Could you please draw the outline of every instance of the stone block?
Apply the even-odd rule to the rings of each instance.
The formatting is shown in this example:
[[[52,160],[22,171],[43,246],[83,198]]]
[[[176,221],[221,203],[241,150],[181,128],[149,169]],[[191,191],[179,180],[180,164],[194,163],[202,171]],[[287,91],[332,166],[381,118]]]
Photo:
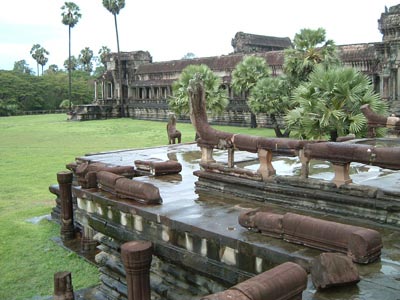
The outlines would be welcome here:
[[[335,253],[322,253],[312,262],[311,267],[311,275],[312,281],[314,285],[317,289],[323,289],[335,286],[349,285],[358,283],[360,279],[357,267],[355,265],[352,261],[351,258],[343,254]]]

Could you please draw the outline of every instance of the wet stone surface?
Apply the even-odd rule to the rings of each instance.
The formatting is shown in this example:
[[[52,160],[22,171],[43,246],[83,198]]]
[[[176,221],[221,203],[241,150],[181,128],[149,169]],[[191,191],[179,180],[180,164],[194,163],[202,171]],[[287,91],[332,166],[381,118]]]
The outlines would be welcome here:
[[[74,192],[83,199],[79,205],[81,210],[86,210],[95,216],[95,223],[99,224],[105,220],[118,226],[118,230],[109,229],[111,235],[120,230],[122,240],[127,237],[148,235],[149,239],[159,239],[160,243],[170,243],[174,247],[216,260],[230,268],[242,269],[247,274],[257,274],[286,261],[295,261],[308,268],[311,261],[321,253],[320,251],[297,245],[287,243],[276,238],[264,236],[241,227],[238,223],[238,215],[245,210],[261,207],[272,212],[283,213],[290,211],[338,222],[367,227],[379,231],[383,239],[382,257],[379,261],[366,265],[357,265],[361,280],[356,286],[346,287],[338,287],[324,291],[316,291],[309,277],[307,290],[303,294],[303,299],[313,299],[317,300],[328,299],[400,299],[400,229],[374,222],[346,217],[290,208],[267,202],[254,201],[229,194],[222,194],[195,188],[198,178],[192,172],[199,170],[201,154],[196,144],[185,144],[146,149],[130,150],[93,154],[78,158],[78,160],[120,165],[134,165],[134,160],[175,160],[182,164],[182,173],[173,175],[136,177],[133,179],[153,184],[159,189],[163,201],[162,205],[145,206],[133,201],[119,199],[105,192],[95,189],[85,191],[75,187]],[[396,171],[383,176],[374,168],[356,165],[357,171],[353,176],[353,182],[361,181],[372,187],[388,187],[396,192],[400,191],[396,183],[400,177]],[[277,175],[297,174],[298,163],[292,158],[274,161]],[[245,152],[235,152],[235,163],[250,169],[257,169],[256,154]],[[314,167],[314,176],[328,178],[332,175],[324,161]],[[227,163],[227,151],[214,151],[214,160]],[[202,240],[207,240],[207,247],[202,249]],[[220,244],[213,250],[212,246],[214,242]],[[383,182],[378,179],[382,176]]]

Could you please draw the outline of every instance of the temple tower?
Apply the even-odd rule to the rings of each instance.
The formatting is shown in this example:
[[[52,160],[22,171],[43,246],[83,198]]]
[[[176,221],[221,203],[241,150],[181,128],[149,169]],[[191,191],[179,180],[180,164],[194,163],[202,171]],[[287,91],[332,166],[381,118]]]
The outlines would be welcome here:
[[[385,7],[385,12],[381,14],[381,17],[378,21],[378,27],[383,36],[382,39],[382,44],[379,48],[381,65],[381,85],[380,89],[382,98],[387,100],[390,106],[390,111],[396,114],[400,114],[400,57],[399,53],[400,49],[400,4],[389,8],[389,9]]]

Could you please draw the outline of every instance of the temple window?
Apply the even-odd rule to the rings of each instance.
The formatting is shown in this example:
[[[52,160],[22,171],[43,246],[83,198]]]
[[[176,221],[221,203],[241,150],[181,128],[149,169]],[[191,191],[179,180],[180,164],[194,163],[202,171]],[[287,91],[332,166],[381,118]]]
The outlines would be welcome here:
[[[107,99],[112,99],[113,95],[112,91],[113,87],[112,88],[112,83],[108,82],[110,83],[107,83]]]

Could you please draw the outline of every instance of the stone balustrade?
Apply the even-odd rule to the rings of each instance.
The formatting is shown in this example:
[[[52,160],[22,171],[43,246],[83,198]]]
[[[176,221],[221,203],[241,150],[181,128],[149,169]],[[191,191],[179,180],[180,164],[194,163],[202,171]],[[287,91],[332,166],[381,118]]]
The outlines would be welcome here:
[[[224,149],[228,150],[227,168],[223,169],[226,174],[240,175],[247,172],[235,169],[234,150],[245,151],[258,154],[260,166],[253,178],[257,179],[257,175],[264,181],[277,174],[272,164],[273,155],[298,156],[302,164],[301,178],[309,178],[309,164],[311,159],[326,160],[332,163],[335,175],[332,181],[338,186],[351,183],[352,181],[349,175],[349,168],[351,161],[396,170],[400,170],[400,147],[376,147],[371,145],[353,144],[345,142],[310,141],[281,138],[267,138],[242,134],[234,134],[216,130],[209,125],[206,112],[206,102],[204,89],[201,81],[197,82],[193,81],[190,90],[190,118],[199,136],[197,142],[202,151],[201,165],[209,171],[216,170],[221,173],[221,167],[216,164],[213,155],[213,148]],[[371,119],[379,119],[375,121],[379,126],[383,121],[374,115]]]
[[[263,234],[269,236],[282,238],[286,241],[311,247],[326,251],[334,251],[344,253],[351,257],[354,262],[367,264],[376,260],[381,256],[382,240],[379,232],[366,228],[318,219],[307,216],[291,213],[287,213],[283,215],[254,210],[242,213],[239,217],[239,224],[246,228],[259,231]]]
[[[274,299],[287,300],[302,299],[302,292],[307,288],[307,272],[300,266],[292,262],[288,262],[282,264],[263,273],[253,277],[230,288],[224,291],[201,298],[201,300],[226,300],[230,299],[243,300],[276,300]]]

